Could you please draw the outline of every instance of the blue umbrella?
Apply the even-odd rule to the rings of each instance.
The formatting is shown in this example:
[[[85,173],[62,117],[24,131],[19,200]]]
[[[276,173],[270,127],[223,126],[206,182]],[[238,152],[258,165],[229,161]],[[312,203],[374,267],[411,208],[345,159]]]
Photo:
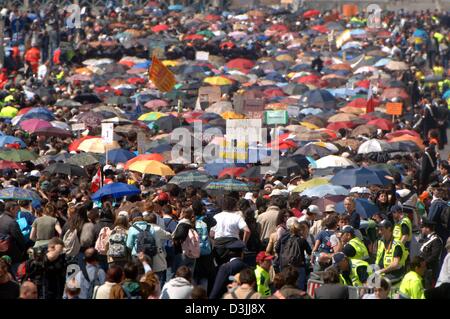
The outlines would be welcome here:
[[[109,151],[108,151],[107,155],[108,161],[113,163],[115,164],[120,163],[124,163],[133,158],[137,155],[127,150],[123,149],[114,149]]]
[[[330,182],[335,185],[340,185],[348,187],[360,186],[379,185],[388,185],[392,182],[384,176],[389,174],[384,170],[370,169],[363,167],[362,168],[352,169],[346,169],[342,170],[337,173],[333,177]]]
[[[35,192],[34,191],[21,188],[17,187],[6,187],[8,188],[1,189],[0,192],[0,199],[7,200],[26,200],[37,201],[41,201],[41,199],[39,195]]]
[[[26,144],[20,139],[16,137],[7,135],[3,135],[5,136],[0,136],[0,146],[1,148],[5,147],[6,144],[19,144],[21,148],[27,147],[26,146]]]
[[[150,67],[151,63],[151,61],[146,61],[144,62],[138,63],[133,66],[132,68],[142,68],[146,69]]]
[[[334,96],[329,92],[327,90],[319,89],[315,89],[317,90],[312,90],[305,93],[306,99],[308,106],[324,108],[334,108],[336,105],[336,100]]]
[[[112,183],[104,186],[90,197],[94,200],[99,200],[104,197],[109,196],[114,197],[112,198],[117,198],[125,196],[130,196],[140,194],[141,192],[137,187],[123,183],[117,182],[119,183]]]
[[[366,199],[360,198],[356,198],[355,201],[355,207],[356,211],[361,217],[365,219],[369,218],[379,211],[379,209],[375,204],[370,201]],[[336,205],[336,212],[341,213],[339,214],[345,213],[345,211],[344,202],[341,202]]]
[[[178,5],[179,4],[175,5],[172,5],[168,7],[168,10],[173,11],[181,11],[185,8],[184,7],[183,5]]]
[[[326,185],[321,185],[311,188],[308,189],[302,192],[300,195],[305,195],[311,197],[324,197],[327,195],[348,195],[349,193],[348,189],[345,188],[341,186],[325,184]]]
[[[205,190],[214,191],[221,191],[219,192],[228,191],[244,191],[246,192],[254,190],[257,188],[255,184],[246,183],[235,179],[225,179],[223,180],[219,180],[213,181],[209,183],[205,186]]]
[[[382,67],[388,64],[391,60],[392,59],[386,58],[382,58],[373,65],[375,67]]]
[[[21,122],[30,119],[40,119],[46,121],[52,121],[55,119],[53,115],[45,112],[34,112],[32,113],[31,111],[25,114],[21,117],[19,122]]]
[[[317,108],[313,108],[310,107],[306,108],[305,108],[301,110],[300,109],[300,113],[306,115],[317,115],[324,112],[323,111],[323,110]]]
[[[172,146],[169,144],[163,144],[156,146],[152,148],[150,148],[145,152],[150,153],[161,153],[172,150]]]

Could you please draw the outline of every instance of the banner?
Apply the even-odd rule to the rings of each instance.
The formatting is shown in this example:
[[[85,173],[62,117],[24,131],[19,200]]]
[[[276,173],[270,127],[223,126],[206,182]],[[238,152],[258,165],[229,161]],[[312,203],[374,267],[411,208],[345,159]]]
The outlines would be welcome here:
[[[402,108],[403,104],[402,103],[398,103],[388,102],[390,103],[386,103],[386,112],[387,114],[400,116],[402,113]]]
[[[114,140],[114,124],[112,123],[102,123],[102,131],[101,135],[102,139],[105,144],[112,144]]]
[[[270,125],[286,125],[288,122],[288,112],[284,110],[276,110],[272,111],[265,111],[264,116],[264,120],[265,124]]]
[[[176,83],[175,77],[171,71],[160,61],[159,61],[155,55],[152,58],[152,62],[149,73],[149,77],[150,79],[160,91],[164,92],[168,92],[172,90]]]

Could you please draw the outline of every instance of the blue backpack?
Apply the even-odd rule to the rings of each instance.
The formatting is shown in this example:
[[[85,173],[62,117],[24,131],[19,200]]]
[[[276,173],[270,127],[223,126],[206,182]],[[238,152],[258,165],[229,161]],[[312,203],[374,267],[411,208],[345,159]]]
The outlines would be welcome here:
[[[201,256],[210,255],[212,251],[208,231],[207,225],[206,224],[203,220],[204,217],[199,217],[196,221],[195,227],[197,232],[199,236],[200,242],[199,241],[200,247],[200,254]]]
[[[19,211],[17,215],[16,220],[19,226],[21,232],[27,241],[28,240],[29,240],[32,227],[28,224],[28,220],[23,216],[21,211]]]

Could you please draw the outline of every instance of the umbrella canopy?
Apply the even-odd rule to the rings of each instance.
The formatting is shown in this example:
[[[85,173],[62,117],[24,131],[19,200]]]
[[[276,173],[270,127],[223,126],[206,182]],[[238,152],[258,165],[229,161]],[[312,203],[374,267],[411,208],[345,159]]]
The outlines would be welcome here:
[[[336,105],[336,100],[335,98],[329,91],[321,89],[316,89],[318,90],[314,90],[306,92],[305,96],[306,102],[309,106],[313,107],[326,108],[334,108]]]
[[[326,185],[322,185],[307,189],[300,194],[300,195],[304,196],[303,195],[311,197],[324,197],[327,195],[347,195],[349,194],[349,190],[341,186],[325,184]]]
[[[370,121],[366,124],[376,126],[381,129],[385,131],[389,131],[391,130],[393,126],[392,122],[386,119],[376,119],[371,121]]]
[[[181,188],[186,188],[189,186],[200,188],[204,186],[206,184],[212,181],[212,177],[204,173],[197,171],[192,170],[188,171],[184,171],[174,176],[169,182],[169,183],[177,185]]]
[[[41,201],[41,199],[39,195],[34,191],[17,187],[6,187],[8,188],[1,189],[0,192],[0,199],[7,200],[32,200],[30,201],[36,200]]]
[[[7,169],[12,169],[16,170],[17,169],[23,170],[27,167],[25,165],[18,163],[10,161],[0,160],[0,170]]]
[[[136,186],[118,182],[117,183],[113,183],[105,185],[90,197],[94,200],[102,200],[100,199],[104,197],[108,197],[119,198],[125,196],[131,196],[136,195],[141,193],[141,192]]]
[[[150,112],[148,113],[142,114],[138,119],[141,121],[155,121],[162,117],[167,116],[167,114],[159,112]]]
[[[316,168],[340,167],[356,166],[355,165],[351,160],[350,160],[346,158],[338,156],[333,155],[330,155],[323,157],[316,161]]]
[[[335,185],[340,185],[350,187],[359,186],[382,185],[388,185],[392,182],[384,176],[388,175],[385,170],[370,169],[362,167],[363,168],[351,169],[344,169],[337,172],[333,178],[331,178],[330,182]]]
[[[28,132],[32,133],[37,130],[40,129],[44,128],[48,128],[52,127],[51,123],[50,122],[38,119],[31,119],[23,121],[19,124],[22,129]]]
[[[10,150],[4,150],[0,151],[0,159],[16,162],[22,162],[35,160],[38,156],[34,153],[28,150],[24,150],[12,149]]]
[[[7,135],[2,135],[4,136],[0,136],[0,147],[2,148],[9,144],[16,144],[20,146],[21,148],[25,148],[26,146],[26,144],[20,139],[16,137]]]
[[[161,130],[168,133],[173,131],[176,128],[181,127],[184,122],[184,120],[171,115],[167,116],[165,116],[158,119],[154,122],[157,127]]]
[[[99,161],[96,157],[91,154],[87,153],[77,153],[72,156],[65,161],[65,163],[66,163],[78,166],[83,166],[83,167],[99,163]]]
[[[5,106],[7,107],[3,107],[0,112],[0,118],[11,118],[15,117],[18,113],[19,112],[17,108],[10,106]]]
[[[221,178],[228,175],[228,176],[233,177],[239,176],[246,171],[246,168],[244,167],[229,167],[231,168],[226,168],[219,173],[218,177]]]
[[[80,143],[77,149],[79,151],[89,152],[96,153],[100,153],[102,154],[109,150],[120,148],[120,146],[117,141],[113,141],[113,143],[109,144],[105,144],[102,139],[103,138],[96,137],[94,138],[90,138],[85,140]]]
[[[297,174],[301,172],[302,168],[298,163],[293,160],[289,158],[284,158],[279,161],[279,166],[277,171],[275,175],[280,176],[289,176]]]
[[[252,191],[256,189],[255,185],[254,185],[247,183],[234,179],[225,179],[223,180],[213,181],[207,184],[204,188],[205,190],[210,191],[230,191],[247,192]]]
[[[355,207],[356,213],[358,213],[362,219],[367,219],[371,217],[380,210],[379,209],[374,203],[373,203],[366,199],[360,198],[356,198],[355,201]],[[344,202],[343,202],[336,204],[336,211],[339,213],[345,213],[346,211],[344,206]]]
[[[297,150],[294,154],[299,154],[307,156],[312,156],[316,155],[320,157],[323,157],[337,152],[339,150],[331,150],[324,146],[325,143],[321,143],[311,142],[302,147]]]
[[[367,154],[375,152],[382,152],[387,151],[390,149],[390,145],[386,141],[375,139],[371,139],[361,144],[358,149],[358,154]]]
[[[328,120],[329,123],[338,122],[352,122],[357,121],[359,120],[358,116],[354,115],[355,114],[340,113],[330,117]]]
[[[107,161],[115,164],[120,163],[125,163],[136,156],[135,154],[127,150],[119,148],[115,149],[113,149],[108,151],[105,157],[109,160]]]
[[[152,160],[162,162],[165,160],[164,156],[163,156],[160,154],[141,154],[127,161],[124,167],[126,169],[133,163],[135,162],[147,160]]]
[[[135,171],[139,172],[143,174],[150,174],[162,176],[171,176],[175,175],[174,171],[168,166],[158,161],[152,160],[146,160],[142,161],[139,161],[135,162],[128,166],[128,170]]]
[[[293,193],[294,192],[300,193],[308,189],[317,187],[317,186],[329,184],[329,179],[327,178],[314,178],[298,185],[297,187],[293,189]]]
[[[64,138],[73,136],[71,132],[60,128],[55,127],[51,126],[53,127],[49,127],[39,128],[34,131],[33,134],[40,136],[51,136],[64,137]]]
[[[402,61],[394,61],[392,60],[385,65],[385,68],[392,71],[403,71],[409,69],[409,68],[408,64]]]
[[[48,172],[52,174],[62,174],[72,176],[82,176],[86,177],[88,176],[85,170],[81,167],[76,165],[65,163],[55,163],[43,170],[46,172]]]

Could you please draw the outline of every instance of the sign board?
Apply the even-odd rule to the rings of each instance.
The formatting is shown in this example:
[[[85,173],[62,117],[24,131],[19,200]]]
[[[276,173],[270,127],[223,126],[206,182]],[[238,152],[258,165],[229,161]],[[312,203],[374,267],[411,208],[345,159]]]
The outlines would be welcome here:
[[[209,61],[209,52],[203,51],[198,51],[197,50],[195,59],[198,61]]]
[[[255,144],[263,142],[262,125],[262,119],[241,119],[237,120],[235,119],[231,119],[226,121],[226,138],[229,140],[235,140],[238,142],[246,142],[250,144],[255,143]]]
[[[76,124],[72,124],[71,129],[72,127],[72,131],[81,131],[86,129],[86,127],[84,123],[78,123]]]
[[[402,114],[402,110],[403,104],[401,103],[397,103],[389,102],[387,103],[386,104],[386,113],[392,115],[398,115],[398,116]]]
[[[265,111],[264,116],[264,122],[268,125],[286,125],[288,122],[288,112],[284,110],[274,110],[272,111]]]
[[[300,107],[291,105],[287,107],[288,116],[294,118],[298,118],[298,117],[300,113]]]
[[[114,140],[114,124],[112,123],[102,123],[102,134],[101,134],[103,142],[106,144],[112,144]]]

